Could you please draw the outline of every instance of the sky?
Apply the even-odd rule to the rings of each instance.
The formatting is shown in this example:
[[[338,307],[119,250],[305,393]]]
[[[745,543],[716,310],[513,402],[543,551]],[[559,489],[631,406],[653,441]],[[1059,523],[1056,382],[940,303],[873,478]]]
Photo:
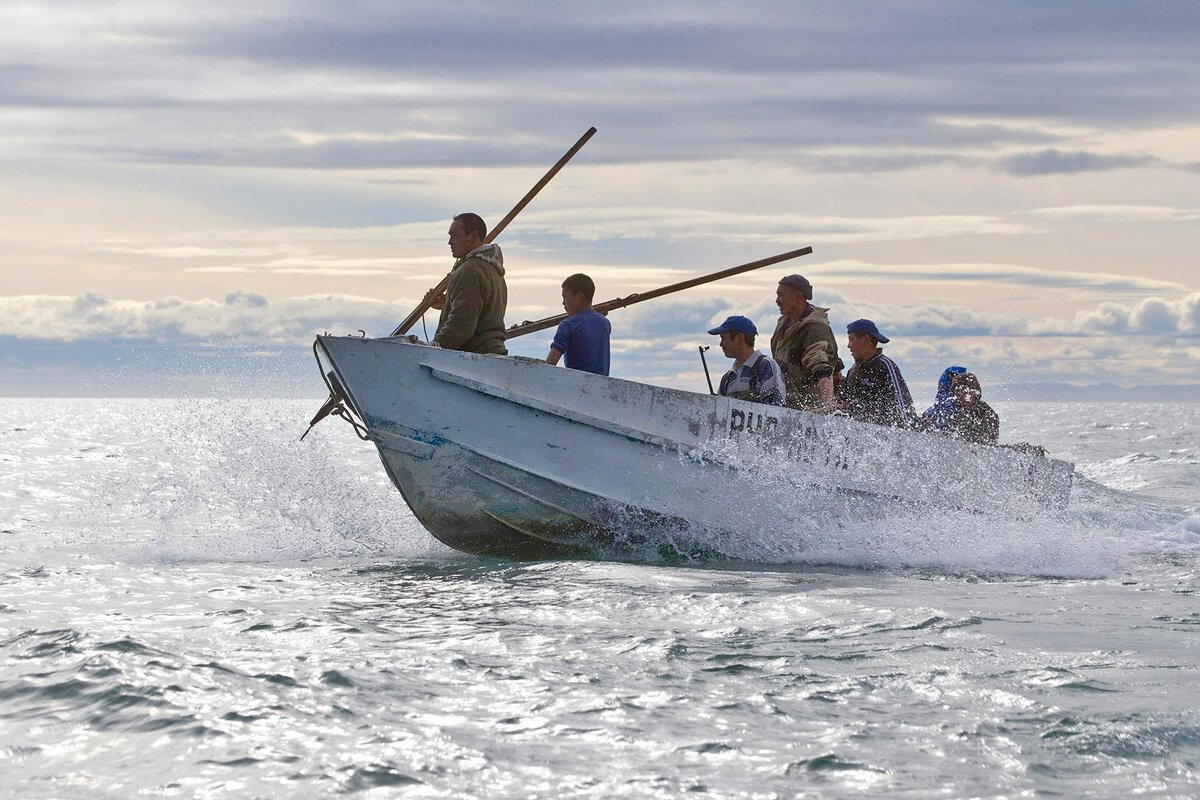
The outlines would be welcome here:
[[[950,363],[975,369],[986,389],[1047,383],[1200,386],[1200,5],[1183,2],[685,2],[350,2],[329,0],[180,4],[132,0],[9,2],[0,15],[0,395],[322,395],[310,348],[318,332],[386,335],[452,266],[445,232],[454,213],[471,210],[497,222],[589,126],[599,132],[499,238],[508,268],[509,324],[559,313],[560,280],[577,271],[593,276],[602,301],[810,245],[810,256],[613,313],[613,375],[696,390],[705,386],[696,346],[716,343],[704,331],[731,313],[748,314],[767,338],[775,323],[774,285],[791,271],[807,275],[841,342],[849,320],[871,317],[893,341],[886,347],[920,395]],[[513,353],[544,357],[553,331],[510,341]],[[708,355],[715,373],[729,366],[716,347]],[[437,313],[412,332],[433,334]]]

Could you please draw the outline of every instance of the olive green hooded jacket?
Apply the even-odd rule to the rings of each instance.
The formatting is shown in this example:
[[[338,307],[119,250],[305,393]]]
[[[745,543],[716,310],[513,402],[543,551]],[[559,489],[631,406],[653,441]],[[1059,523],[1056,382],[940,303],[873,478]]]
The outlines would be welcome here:
[[[447,287],[444,304],[434,341],[443,348],[471,352],[505,355],[505,316],[507,296],[502,253],[497,244],[485,244],[473,250],[455,264]]]
[[[820,405],[818,382],[820,378],[834,376],[842,370],[836,342],[828,321],[828,309],[809,305],[809,311],[801,319],[789,325],[786,317],[781,316],[771,340],[772,355],[782,369],[787,390],[785,403],[789,407],[804,410],[818,410]]]

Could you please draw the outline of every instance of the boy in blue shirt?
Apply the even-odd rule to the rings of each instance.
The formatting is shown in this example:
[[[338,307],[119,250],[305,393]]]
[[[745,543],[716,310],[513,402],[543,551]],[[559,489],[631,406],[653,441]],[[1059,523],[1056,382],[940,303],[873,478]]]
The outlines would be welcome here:
[[[558,326],[546,362],[555,366],[565,354],[565,367],[607,376],[609,372],[611,322],[592,308],[595,286],[591,278],[584,274],[578,273],[568,277],[562,284],[562,303],[568,316]]]

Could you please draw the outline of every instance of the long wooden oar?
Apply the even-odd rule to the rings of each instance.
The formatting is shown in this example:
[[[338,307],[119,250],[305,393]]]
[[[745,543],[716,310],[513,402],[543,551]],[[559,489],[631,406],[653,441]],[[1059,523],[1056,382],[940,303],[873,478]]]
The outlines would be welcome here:
[[[491,243],[505,228],[532,200],[540,191],[587,142],[596,132],[597,128],[591,127],[533,187],[521,200],[490,232],[485,238],[484,243]],[[427,293],[426,297],[392,333],[391,336],[398,336],[407,332],[432,305],[433,299],[446,290],[452,274],[452,272],[444,277],[434,289]]]
[[[601,313],[642,302],[707,283],[809,254],[813,251],[811,247],[805,247],[800,249],[730,268],[642,293],[637,293],[624,297],[593,305],[594,310]],[[561,314],[536,321],[527,321],[506,329],[506,340],[555,326],[569,315]]]

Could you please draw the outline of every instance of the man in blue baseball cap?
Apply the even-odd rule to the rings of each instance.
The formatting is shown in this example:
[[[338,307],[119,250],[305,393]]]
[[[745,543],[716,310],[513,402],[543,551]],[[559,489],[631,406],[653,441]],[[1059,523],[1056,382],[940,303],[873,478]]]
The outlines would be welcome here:
[[[909,390],[896,363],[882,353],[881,343],[887,343],[891,340],[882,334],[875,323],[868,319],[858,319],[847,325],[848,348],[855,361],[839,386],[839,406],[852,418],[877,424],[906,428],[916,427],[916,415]]]
[[[838,356],[836,340],[828,321],[828,309],[812,305],[813,287],[803,275],[791,274],[779,280],[775,302],[781,314],[771,339],[771,352],[783,371],[787,389],[787,406],[798,409],[817,412],[829,410],[833,406],[835,385],[840,376],[842,363]]]
[[[723,353],[734,360],[733,368],[722,377],[718,394],[733,398],[774,405],[784,405],[786,390],[782,374],[778,364],[771,358],[754,349],[757,328],[751,320],[744,316],[734,315],[727,318],[718,326],[709,330],[709,334],[720,336],[720,343]]]

